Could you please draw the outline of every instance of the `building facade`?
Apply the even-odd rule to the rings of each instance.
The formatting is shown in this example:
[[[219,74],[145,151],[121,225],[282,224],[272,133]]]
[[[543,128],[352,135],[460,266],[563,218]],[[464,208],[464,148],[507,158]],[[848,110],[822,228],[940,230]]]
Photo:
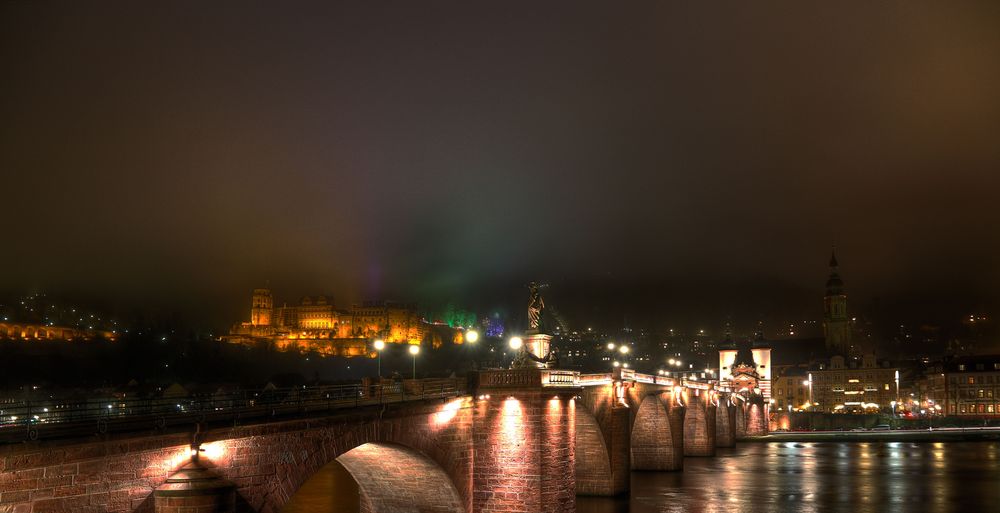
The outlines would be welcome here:
[[[917,394],[908,400],[907,408],[916,414],[921,410],[950,416],[990,418],[1000,416],[1000,355],[978,356],[961,357],[947,362],[941,362],[933,365],[917,383]]]
[[[254,289],[251,298],[250,321],[241,323],[233,327],[223,339],[232,343],[251,345],[263,342],[272,344],[279,350],[313,351],[330,356],[369,356],[372,350],[369,346],[370,341],[381,339],[390,344],[420,344],[428,333],[428,324],[417,315],[416,305],[383,301],[355,304],[348,310],[338,310],[330,298],[323,295],[302,297],[297,305],[275,307],[271,290],[264,288]]]
[[[890,411],[899,400],[899,375],[898,368],[892,367],[886,362],[878,362],[873,353],[860,358],[848,358],[838,355],[831,358],[829,364],[818,364],[809,370],[805,382],[810,391],[807,403],[812,411],[822,411],[834,413],[870,413],[882,411]]]

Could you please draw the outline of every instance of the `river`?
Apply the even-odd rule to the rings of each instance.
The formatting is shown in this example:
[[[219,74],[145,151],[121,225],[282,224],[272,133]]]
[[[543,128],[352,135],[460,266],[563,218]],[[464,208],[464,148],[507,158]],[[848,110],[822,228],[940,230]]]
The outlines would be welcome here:
[[[720,449],[716,458],[686,458],[684,472],[668,473],[632,472],[632,491],[627,499],[578,498],[578,513],[662,513],[673,512],[696,513],[732,512],[744,513],[869,512],[899,513],[928,512],[1000,512],[1000,442],[915,443],[890,442],[878,443],[823,442],[805,443],[783,442],[741,444],[735,449]]]
[[[984,512],[1000,511],[1000,442],[907,443],[903,442],[778,442],[740,444],[736,449],[720,449],[715,458],[686,458],[683,472],[633,472],[631,493],[618,498],[578,497],[577,513],[782,513],[847,512],[851,513]],[[335,464],[321,471],[330,477],[313,480],[296,495],[283,513],[315,513],[357,511],[357,489],[344,469]]]

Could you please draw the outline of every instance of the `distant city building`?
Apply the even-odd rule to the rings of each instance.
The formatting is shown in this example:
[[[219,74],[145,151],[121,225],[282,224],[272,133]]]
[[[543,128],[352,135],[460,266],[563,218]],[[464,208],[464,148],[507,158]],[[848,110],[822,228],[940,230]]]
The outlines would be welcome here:
[[[879,360],[871,349],[861,350],[852,337],[853,319],[848,316],[847,299],[835,254],[831,254],[829,276],[826,282],[824,300],[823,339],[783,340],[772,345],[780,356],[775,362],[776,370],[773,394],[775,411],[820,411],[834,413],[857,413],[889,411],[899,399],[899,370],[885,360]]]
[[[809,403],[812,411],[823,411],[835,413],[867,413],[889,410],[899,397],[898,369],[890,366],[888,362],[878,362],[874,354],[869,354],[862,357],[859,362],[857,358],[847,359],[839,355],[831,357],[829,365],[819,364],[810,369],[807,379],[807,386],[811,388]]]
[[[105,339],[111,341],[115,340],[116,335],[113,331],[28,323],[12,322],[0,322],[0,339],[15,340],[62,340],[67,341],[82,340]]]
[[[420,344],[429,333],[429,325],[418,316],[416,305],[383,301],[370,301],[354,305],[348,310],[338,310],[327,296],[306,296],[301,298],[298,305],[274,307],[272,292],[264,287],[252,291],[250,321],[235,325],[223,340],[239,344],[250,345],[262,342],[272,343],[280,350],[314,351],[328,356],[366,356],[371,352],[367,342],[379,338],[390,344]]]
[[[932,365],[922,378],[918,379],[915,396],[907,400],[907,409],[918,414],[921,411],[956,416],[981,417],[993,417],[1000,416],[1000,355],[985,355],[983,356],[965,356]]]

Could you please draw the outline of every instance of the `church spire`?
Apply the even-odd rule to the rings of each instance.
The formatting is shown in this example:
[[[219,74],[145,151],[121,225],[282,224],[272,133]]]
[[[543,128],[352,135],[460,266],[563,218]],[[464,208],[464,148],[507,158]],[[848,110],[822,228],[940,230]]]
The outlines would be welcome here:
[[[826,283],[826,296],[837,296],[843,294],[843,282],[839,275],[839,265],[835,253],[835,246],[831,253],[829,264],[830,270],[830,274]]]

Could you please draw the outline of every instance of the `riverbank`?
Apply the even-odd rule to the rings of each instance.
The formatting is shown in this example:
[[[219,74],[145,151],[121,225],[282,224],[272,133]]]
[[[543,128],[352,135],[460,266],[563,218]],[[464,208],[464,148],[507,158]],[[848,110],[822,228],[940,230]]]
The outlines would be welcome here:
[[[855,442],[940,442],[1000,440],[1000,428],[992,427],[985,428],[942,428],[930,430],[845,431],[800,431],[772,433],[764,436],[748,437],[739,441],[746,442],[828,442],[832,441]]]

